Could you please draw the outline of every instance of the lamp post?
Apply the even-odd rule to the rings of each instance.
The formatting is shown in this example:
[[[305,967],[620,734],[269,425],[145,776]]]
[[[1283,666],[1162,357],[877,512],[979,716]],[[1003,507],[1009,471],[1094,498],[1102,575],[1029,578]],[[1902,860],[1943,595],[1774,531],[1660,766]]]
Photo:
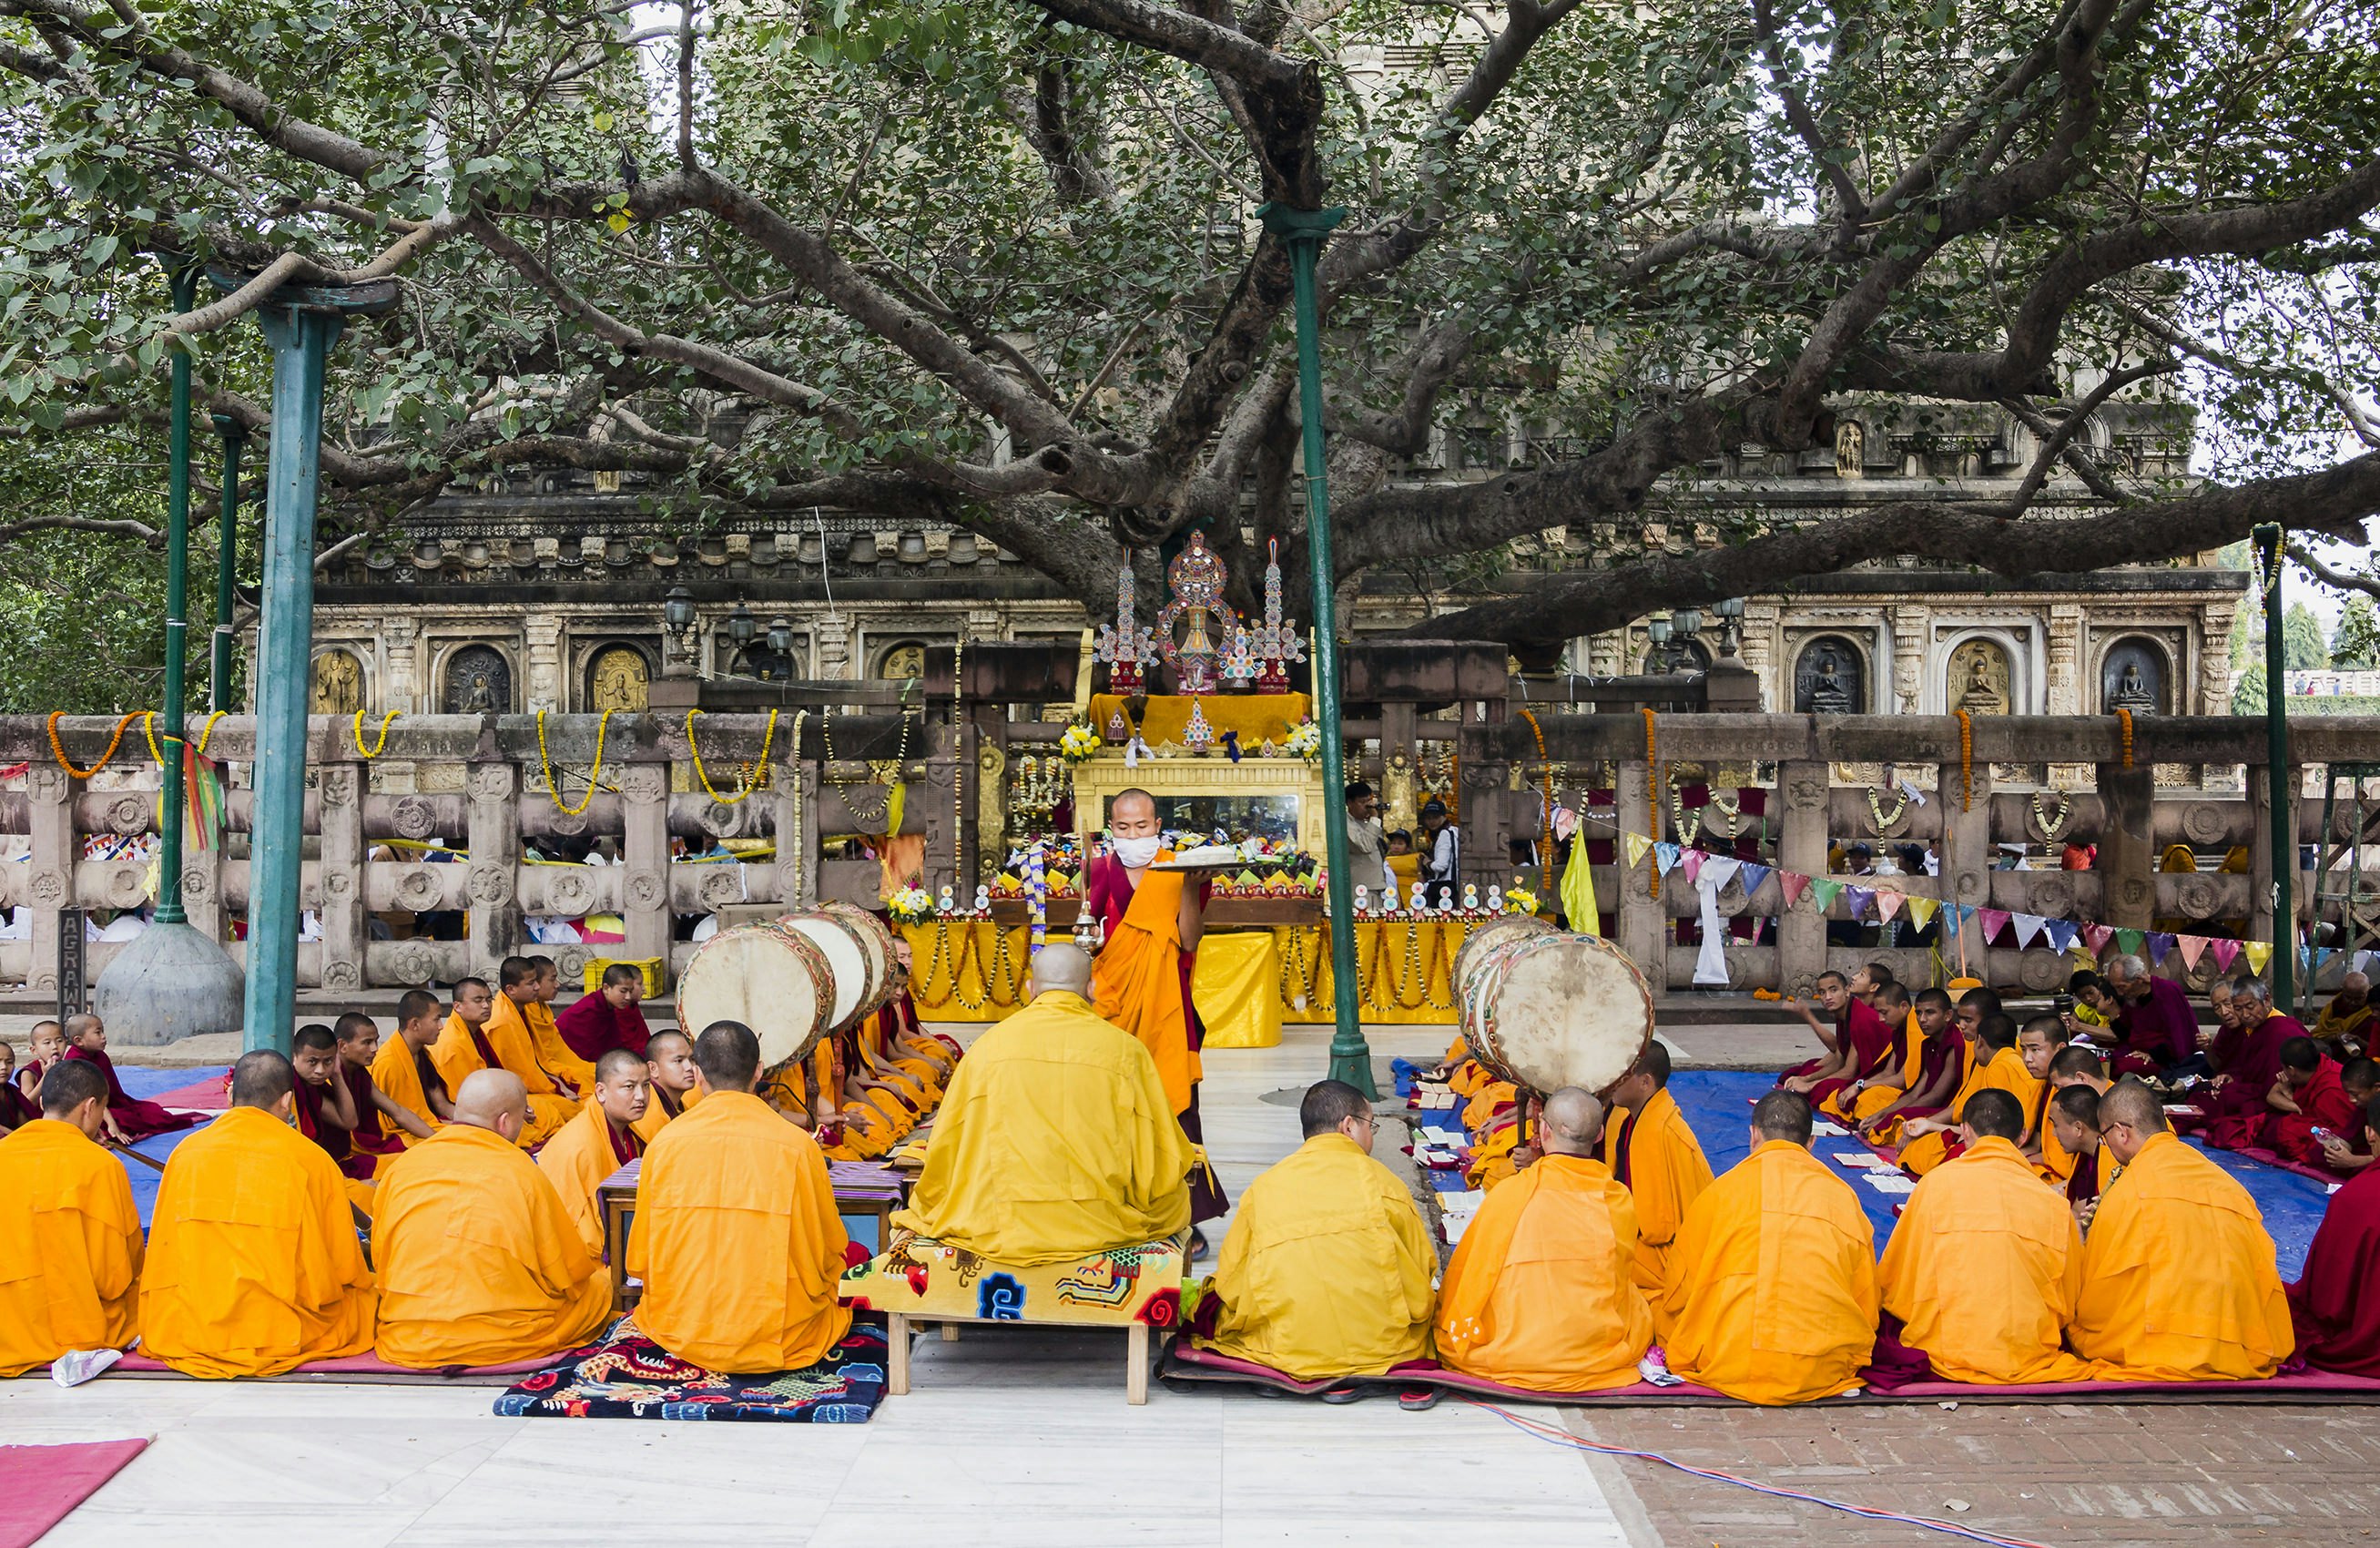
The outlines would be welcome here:
[[[1332,557],[1320,371],[1316,268],[1320,245],[1345,215],[1343,208],[1297,210],[1271,201],[1257,211],[1266,228],[1285,244],[1292,262],[1307,517],[1306,525],[1314,604],[1316,716],[1320,736],[1335,1026],[1328,1074],[1376,1099],[1370,1051],[1361,1028],[1349,858],[1335,616],[1335,567]]]
[[[2296,852],[2286,708],[2285,652],[2280,579],[2285,530],[2277,523],[2256,525],[2252,531],[2265,591],[2267,762],[2270,859],[2273,877],[2271,936],[2274,945],[2271,1005],[2280,1008],[2292,1005],[2298,945],[2292,896]]]
[[[182,898],[185,715],[191,395],[189,340],[177,340],[171,364],[167,539],[168,563],[164,681],[164,764],[162,773],[160,884],[154,923],[179,925],[187,922]],[[197,266],[184,257],[168,259],[174,309],[177,316],[194,308],[199,276]]]

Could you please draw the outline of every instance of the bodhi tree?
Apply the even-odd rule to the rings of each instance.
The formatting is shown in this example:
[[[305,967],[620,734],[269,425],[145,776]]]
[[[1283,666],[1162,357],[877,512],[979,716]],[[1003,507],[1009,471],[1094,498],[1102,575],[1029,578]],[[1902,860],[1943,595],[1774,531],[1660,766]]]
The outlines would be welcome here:
[[[1597,565],[1484,587],[1424,631],[1542,642],[1895,554],[2021,575],[2166,559],[2231,542],[2260,519],[2350,539],[2380,506],[2380,425],[2355,392],[2373,380],[2380,165],[2379,0],[1935,0],[1928,6],[1340,0],[744,0],[470,4],[451,0],[0,0],[0,409],[44,443],[154,422],[167,349],[193,348],[213,408],[263,432],[261,346],[239,320],[282,284],[395,276],[403,302],[342,344],[322,458],[329,511],[352,534],[391,530],[439,491],[523,464],[635,472],[688,514],[837,508],[953,522],[1005,546],[1097,611],[1111,597],[1118,555],[1204,526],[1245,589],[1274,537],[1293,571],[1304,563],[1288,256],[1254,218],[1264,201],[1349,209],[1320,268],[1340,581],[1382,567],[1444,574],[1549,529],[1589,535]],[[1685,554],[1640,544],[1643,512],[1725,457],[1824,446],[1846,401],[1990,408],[2028,427],[2022,477],[1823,519],[1745,526]],[[2159,481],[2101,454],[2088,426],[2114,396],[2187,391],[2201,408],[2201,479]],[[1417,481],[1407,465],[1466,413],[1532,427],[1532,456],[1490,478]],[[173,316],[153,253],[206,261],[224,285]],[[87,525],[66,502],[12,510],[13,529]]]

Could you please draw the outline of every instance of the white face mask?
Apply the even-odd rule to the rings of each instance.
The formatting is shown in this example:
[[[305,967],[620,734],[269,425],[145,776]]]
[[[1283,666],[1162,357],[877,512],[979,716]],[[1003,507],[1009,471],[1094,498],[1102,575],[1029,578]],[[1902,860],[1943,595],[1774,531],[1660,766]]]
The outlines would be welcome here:
[[[1130,869],[1141,869],[1153,862],[1162,847],[1161,835],[1149,835],[1141,837],[1117,837],[1112,840],[1114,852],[1119,859]]]

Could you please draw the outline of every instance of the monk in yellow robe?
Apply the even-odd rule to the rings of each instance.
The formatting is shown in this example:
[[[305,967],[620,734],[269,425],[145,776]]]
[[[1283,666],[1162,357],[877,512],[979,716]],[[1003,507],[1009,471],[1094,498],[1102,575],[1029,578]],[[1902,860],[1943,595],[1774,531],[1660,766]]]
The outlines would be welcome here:
[[[1031,1004],[982,1034],[956,1072],[929,1143],[926,1163],[907,1209],[892,1216],[893,1225],[1002,1264],[1026,1266],[1059,1263],[1179,1235],[1188,1226],[1190,1152],[1152,1056],[1137,1040],[1098,1017],[1087,1001],[1092,958],[1073,945],[1052,942],[1035,956],[1030,973]]]
[[[522,1080],[529,1095],[532,1121],[519,1140],[523,1149],[535,1149],[576,1115],[578,1103],[561,1094],[535,1060],[524,1029],[516,1021],[503,1048],[490,1033],[494,1024],[493,993],[484,980],[466,978],[457,981],[452,1012],[430,1051],[430,1058],[449,1092],[455,1091],[468,1075],[483,1068],[505,1069]]]
[[[1376,1127],[1371,1103],[1351,1085],[1328,1079],[1309,1088],[1301,1105],[1302,1146],[1251,1183],[1239,1203],[1210,1283],[1211,1305],[1197,1309],[1198,1344],[1219,1353],[1267,1366],[1301,1381],[1383,1373],[1395,1364],[1428,1358],[1438,1260],[1434,1244],[1404,1184],[1369,1154]]]
[[[1712,1183],[1689,1208],[1671,1259],[1665,1298],[1666,1359],[1671,1372],[1743,1401],[1767,1405],[1793,1404],[1842,1394],[1856,1383],[1873,1351],[1879,1307],[1872,1230],[1859,1201],[1837,1169],[1809,1152],[1813,1110],[1799,1093],[1779,1090],[1764,1095],[1754,1108],[1749,1157]]]
[[[1688,1208],[1712,1182],[1712,1172],[1698,1140],[1666,1088],[1672,1070],[1669,1048],[1657,1039],[1650,1042],[1628,1075],[1611,1089],[1615,1113],[1603,1133],[1603,1157],[1612,1175],[1632,1195],[1638,1234],[1631,1266],[1632,1282],[1647,1297],[1658,1328],[1670,1253]]]
[[[1561,1088],[1546,1098],[1539,1124],[1540,1157],[1484,1201],[1448,1263],[1434,1327],[1439,1359],[1456,1370],[1526,1390],[1555,1395],[1627,1386],[1638,1379],[1637,1364],[1654,1338],[1652,1313],[1631,1274],[1636,1249],[1635,1208],[1629,1192],[1595,1156],[1605,1122],[1600,1102],[1580,1088]]]
[[[1203,1029],[1191,993],[1196,951],[1203,935],[1203,911],[1209,872],[1164,872],[1152,867],[1167,857],[1155,798],[1137,788],[1117,794],[1109,808],[1113,853],[1094,858],[1084,869],[1084,905],[1099,919],[1106,938],[1096,961],[1092,999],[1099,1017],[1140,1039],[1155,1059],[1183,1130],[1195,1146],[1204,1143],[1197,1103]],[[1230,1208],[1210,1169],[1202,1165],[1192,1180],[1192,1222],[1219,1218]],[[1204,1237],[1193,1229],[1192,1257],[1204,1253]]]
[[[1893,981],[1876,985],[1868,1001],[1877,1019],[1891,1030],[1891,1052],[1864,1073],[1859,1069],[1855,1054],[1842,1063],[1848,1072],[1838,1083],[1821,1079],[1805,1093],[1817,1099],[1817,1113],[1842,1123],[1858,1122],[1864,1115],[1880,1111],[1906,1092],[1923,1071],[1924,1036],[1912,1007],[1911,991]]]
[[[2065,1142],[2075,1127],[2056,1122],[2056,1097],[2059,1091],[2076,1086],[2087,1087],[2095,1098],[2109,1089],[2104,1056],[2089,1044],[2069,1042],[2051,1056],[2035,1126],[2039,1145],[2037,1169],[2044,1179],[2062,1188],[2073,1182],[2082,1160]],[[2113,1173],[2112,1160],[2104,1160],[2092,1166],[2082,1196],[2095,1198],[2099,1183]],[[2098,1147],[2094,1128],[2092,1141],[2095,1152]]]
[[[384,1362],[417,1369],[506,1364],[555,1354],[584,1343],[605,1325],[611,1314],[611,1288],[598,1256],[588,1249],[551,1183],[516,1142],[528,1117],[527,1095],[516,1076],[484,1069],[468,1076],[456,1093],[454,1122],[399,1159],[382,1183],[374,1238],[381,1298],[376,1353]]]
[[[544,973],[537,958],[515,956],[503,958],[498,974],[498,992],[492,998],[490,1018],[480,1030],[508,1069],[516,1063],[529,1067],[534,1073],[521,1076],[528,1090],[539,1095],[537,1081],[541,1077],[547,1093],[562,1095],[576,1104],[592,1082],[592,1067],[570,1049],[553,1028],[552,1018],[540,997],[544,991]],[[551,1051],[540,1042],[532,1019],[540,1011],[552,1042]]]
[[[844,1337],[852,1315],[836,1302],[848,1241],[816,1141],[753,1093],[759,1074],[758,1039],[740,1023],[720,1021],[696,1039],[695,1057],[704,1094],[698,1106],[664,1127],[645,1156],[625,1268],[646,1286],[635,1318],[641,1332],[677,1357],[715,1371],[743,1373],[794,1370],[811,1365]]]
[[[516,1002],[528,1030],[534,1052],[542,1068],[582,1094],[590,1089],[595,1079],[593,1063],[574,1050],[560,1032],[552,1007],[561,985],[558,965],[548,956],[531,956],[528,959],[537,975],[532,981],[533,996]]]
[[[396,1036],[381,1045],[370,1069],[375,1090],[413,1121],[398,1126],[401,1141],[407,1148],[424,1140],[452,1115],[449,1091],[430,1053],[442,1035],[445,1014],[436,995],[419,989],[404,993],[398,1002]]]
[[[596,1080],[582,1112],[541,1148],[534,1164],[545,1174],[589,1250],[601,1259],[606,1247],[598,1188],[604,1180],[643,1153],[646,1144],[634,1127],[650,1108],[650,1082],[648,1060],[628,1050],[614,1047],[596,1061]]]
[[[644,1115],[633,1125],[638,1137],[649,1145],[664,1126],[686,1111],[700,1097],[691,1037],[680,1030],[672,1029],[652,1033],[645,1049],[650,1094]]]
[[[371,1347],[376,1298],[339,1170],[325,1152],[293,1128],[296,1074],[286,1056],[263,1049],[245,1054],[233,1067],[229,1110],[175,1147],[161,1179],[140,1288],[140,1328],[144,1351],[186,1375],[219,1378],[275,1375],[312,1361],[361,1354]]]
[[[1962,1153],[1930,1172],[1911,1197],[1888,1240],[1879,1268],[1883,1310],[1900,1324],[1895,1336],[1910,1356],[1923,1356],[1937,1377],[1946,1381],[2004,1384],[2083,1381],[2088,1370],[2062,1343],[2079,1298],[2083,1251],[2081,1234],[2060,1194],[2044,1186],[2016,1145],[2026,1118],[2012,1094],[1993,1089],[1972,1096],[1961,1112]]]
[[[2018,1030],[2013,1019],[2002,1013],[1983,1017],[1977,1025],[1973,1066],[1948,1110],[1932,1117],[1909,1119],[1902,1126],[1899,1163],[1905,1170],[1921,1176],[1956,1154],[1957,1126],[1966,1101],[1981,1090],[2002,1090],[2017,1097],[2022,1110],[2031,1114],[2039,1104],[2040,1083],[2029,1073],[2016,1044]]]
[[[125,1348],[138,1331],[135,1286],[144,1250],[141,1227],[124,1164],[95,1141],[103,1131],[109,1091],[103,1074],[86,1061],[60,1061],[42,1077],[40,1115],[0,1137],[0,1378],[19,1375],[74,1351]]]
[[[2085,1241],[2082,1285],[2070,1342],[2096,1379],[2124,1381],[2209,1381],[2269,1378],[2295,1348],[2291,1317],[2277,1268],[2275,1246],[2249,1193],[2216,1164],[2170,1134],[2156,1091],[2134,1079],[2118,1080],[2097,1104],[2102,1139],[2123,1169],[2103,1191]]]

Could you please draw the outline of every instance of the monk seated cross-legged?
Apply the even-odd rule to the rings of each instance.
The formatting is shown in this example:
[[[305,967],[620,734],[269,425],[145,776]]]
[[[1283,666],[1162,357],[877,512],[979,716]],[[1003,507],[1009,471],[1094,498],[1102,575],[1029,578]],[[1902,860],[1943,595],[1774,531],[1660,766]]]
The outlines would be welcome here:
[[[143,1351],[186,1375],[217,1378],[279,1374],[311,1361],[360,1354],[371,1347],[376,1297],[341,1175],[326,1153],[293,1128],[296,1073],[284,1054],[261,1050],[244,1054],[233,1067],[229,1109],[174,1149],[160,1182],[141,1286],[140,1317]]]
[[[1897,1146],[1906,1121],[1937,1115],[1949,1104],[1965,1076],[1967,1045],[1959,1025],[1958,1013],[1947,991],[1930,987],[1914,994],[1910,1014],[1915,1024],[1915,1056],[1888,1082],[1872,1084],[1849,1105],[1852,1123],[1862,1140],[1877,1146]]]
[[[2282,1075],[2281,1050],[2285,1044],[2306,1035],[2301,1023],[2273,1008],[2270,987],[2251,975],[2232,980],[2230,1004],[2238,1032],[2219,1068],[2202,1091],[2193,1092],[2204,1111],[2204,1137],[2208,1144],[2229,1149],[2247,1148],[2260,1143],[2267,1117],[2276,1110],[2268,1099]]]
[[[1818,975],[1814,989],[1818,1006],[1834,1018],[1831,1032],[1809,1006],[1795,1006],[1828,1051],[1821,1057],[1788,1071],[1779,1080],[1779,1088],[1805,1094],[1823,1088],[1821,1097],[1881,1070],[1891,1051],[1895,1030],[1886,1025],[1865,997],[1853,992],[1852,981],[1831,969]],[[1862,984],[1874,983],[1867,969],[1861,969]]]
[[[377,1094],[400,1133],[401,1143],[407,1148],[426,1139],[452,1115],[449,1091],[431,1054],[441,1037],[445,1017],[436,994],[419,989],[407,992],[398,1001],[396,1035],[386,1042],[373,1057],[370,1073]]]
[[[2375,1037],[2375,1027],[2380,1027],[2380,1013],[2372,1003],[2369,975],[2360,970],[2346,973],[2335,996],[2321,1011],[2309,1032],[2336,1059],[2344,1065],[2369,1054]]]
[[[1991,1089],[1971,1096],[1961,1113],[1962,1153],[1930,1172],[1913,1192],[1889,1237],[1879,1268],[1883,1310],[1900,1326],[1878,1344],[1877,1364],[1925,1367],[1947,1381],[2008,1384],[2085,1381],[2088,1368],[2063,1348],[2081,1284],[2082,1241],[2074,1219],[2058,1194],[2046,1188],[2016,1145],[2026,1117],[2012,1093]]]
[[[1603,1158],[1612,1176],[1631,1192],[1638,1238],[1630,1269],[1633,1284],[1647,1298],[1658,1329],[1669,1258],[1687,1209],[1713,1179],[1709,1164],[1695,1135],[1666,1088],[1672,1069],[1669,1048],[1657,1039],[1649,1042],[1630,1073],[1610,1090],[1614,1110],[1603,1127]]]
[[[2003,1013],[1982,1016],[1973,1039],[1973,1057],[1970,1071],[1947,1110],[1929,1118],[1911,1119],[1902,1125],[1900,1161],[1904,1169],[1921,1176],[1958,1153],[1957,1123],[1968,1099],[1980,1091],[1998,1089],[2016,1096],[2022,1111],[2031,1112],[2038,1103],[2039,1084],[2030,1073],[2017,1045],[2019,1033],[2015,1022]]]
[[[2335,1175],[2344,1177],[2359,1176],[2370,1169],[2376,1156],[2368,1126],[2351,1122],[2342,1130],[2315,1136],[2320,1153],[2320,1164]],[[2367,1056],[2347,1062],[2340,1074],[2341,1087],[2358,1113],[2367,1112],[2373,1100],[2380,1099],[2380,1062]]]
[[[447,1091],[455,1092],[468,1075],[483,1068],[504,1069],[521,1079],[530,1097],[531,1123],[517,1140],[524,1149],[533,1150],[577,1115],[580,1104],[575,1097],[562,1095],[550,1076],[537,1064],[523,1031],[498,1042],[495,1031],[494,993],[483,979],[465,978],[456,983],[453,1009],[429,1055]]]
[[[605,969],[598,991],[583,996],[554,1018],[559,1036],[576,1056],[592,1066],[607,1052],[621,1048],[647,1057],[651,1032],[639,1007],[644,987],[642,969],[627,963],[613,962]]]
[[[106,1049],[106,1035],[102,1018],[87,1012],[64,1018],[65,1059],[92,1063],[100,1071],[108,1085],[109,1098],[105,1132],[112,1141],[130,1145],[153,1135],[189,1128],[196,1120],[188,1115],[176,1114],[158,1103],[131,1097],[122,1086]]]
[[[674,1028],[651,1033],[645,1051],[650,1097],[645,1112],[634,1126],[637,1135],[649,1145],[666,1124],[684,1114],[700,1095],[698,1078],[693,1056],[693,1043],[689,1035]]]
[[[1219,1255],[1208,1300],[1197,1309],[1198,1344],[1218,1353],[1269,1367],[1302,1381],[1384,1373],[1394,1365],[1428,1357],[1438,1256],[1406,1186],[1369,1153],[1376,1126],[1371,1103],[1351,1085],[1328,1079],[1309,1088],[1300,1106],[1303,1145],[1248,1185]]]
[[[2329,1200],[2326,1213],[2313,1239],[2300,1280],[2287,1287],[2298,1351],[2315,1369],[2380,1378],[2380,1296],[2373,1292],[2380,1281],[2380,1169],[2366,1168],[2344,1184]],[[2366,1155],[2380,1148],[2380,1097],[2370,1100],[2356,1120]]]
[[[518,1132],[528,1122],[528,1098],[517,1079],[503,1071],[479,1071],[467,1078],[456,1093],[454,1120],[397,1161],[382,1183],[374,1238],[381,1298],[376,1352],[386,1362],[416,1369],[496,1365],[540,1358],[577,1347],[603,1327],[611,1310],[610,1281],[546,1176],[516,1145]]]
[[[759,1076],[759,1050],[751,1030],[726,1020],[704,1029],[694,1047],[703,1093],[699,1105],[665,1126],[644,1156],[625,1269],[645,1286],[635,1317],[638,1329],[674,1356],[717,1371],[764,1372],[799,1369],[814,1363],[844,1338],[852,1317],[836,1300],[849,1241],[834,1201],[825,1161],[812,1138],[753,1093]]]
[[[1754,1108],[1749,1157],[1713,1182],[1689,1209],[1670,1262],[1665,1316],[1666,1361],[1672,1373],[1743,1401],[1767,1405],[1791,1404],[1840,1395],[1855,1386],[1874,1347],[1878,1305],[1872,1229],[1857,1198],[1835,1168],[1809,1152],[1813,1115],[1804,1097],[1779,1090],[1762,1097]]]
[[[1895,981],[1879,985],[1869,1003],[1888,1040],[1862,1067],[1854,1054],[1852,1067],[1832,1079],[1821,1079],[1807,1091],[1820,1115],[1841,1122],[1854,1122],[1900,1098],[1923,1073],[1923,1031],[1914,1016],[1911,991]]]
[[[107,1103],[107,1084],[94,1066],[61,1061],[42,1077],[40,1115],[0,1139],[0,1376],[16,1376],[79,1352],[122,1348],[131,1342],[137,1325],[135,1286],[144,1251],[140,1224],[124,1164],[98,1144]]]
[[[1654,1335],[1651,1310],[1631,1276],[1636,1244],[1635,1208],[1628,1191],[1595,1156],[1605,1121],[1600,1102],[1585,1090],[1566,1086],[1544,1101],[1537,1160],[1488,1196],[1465,1231],[1447,1267],[1435,1325],[1439,1359],[1453,1369],[1528,1391],[1566,1394],[1631,1385]]]
[[[2310,1037],[2292,1037],[2281,1044],[2277,1054],[2278,1072],[2265,1094],[2266,1113],[2257,1134],[2257,1144],[2288,1161],[2308,1165],[2322,1164],[2324,1138],[2357,1133],[2362,1107],[2344,1087],[2339,1067]]]
[[[1188,1226],[1190,1152],[1153,1056],[1138,1040],[1099,1017],[1088,1002],[1092,959],[1074,945],[1051,943],[1031,963],[1031,1004],[984,1033],[953,1075],[908,1208],[892,1218],[894,1225],[1001,1264],[1031,1266],[1058,1263],[1179,1235]]]
[[[601,1258],[606,1250],[598,1189],[604,1180],[642,1154],[647,1145],[635,1127],[650,1108],[650,1068],[643,1055],[615,1047],[596,1060],[593,1089],[580,1115],[544,1145],[534,1163],[545,1175],[589,1250]]]
[[[577,1103],[593,1081],[592,1063],[580,1059],[560,1038],[544,998],[557,987],[551,959],[514,955],[501,960],[490,1018],[481,1030],[505,1067],[522,1079],[530,1094],[556,1094]]]
[[[362,1121],[351,1091],[340,1076],[336,1037],[333,1027],[316,1022],[299,1026],[293,1037],[290,1057],[297,1078],[293,1103],[298,1132],[320,1147],[340,1171],[350,1203],[369,1217],[374,1213],[375,1158],[356,1152],[352,1137]]]
[[[2097,1103],[2104,1142],[2123,1169],[2104,1189],[2085,1239],[2083,1282],[2070,1341],[2074,1352],[2092,1362],[2095,1379],[2124,1381],[2216,1381],[2270,1377],[2294,1347],[2288,1302],[2276,1268],[2275,1246],[2249,1193],[2222,1169],[2169,1132],[2156,1091],[2137,1079],[2119,1079]]]

